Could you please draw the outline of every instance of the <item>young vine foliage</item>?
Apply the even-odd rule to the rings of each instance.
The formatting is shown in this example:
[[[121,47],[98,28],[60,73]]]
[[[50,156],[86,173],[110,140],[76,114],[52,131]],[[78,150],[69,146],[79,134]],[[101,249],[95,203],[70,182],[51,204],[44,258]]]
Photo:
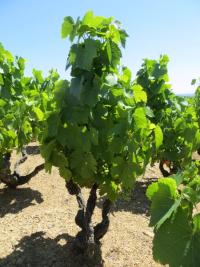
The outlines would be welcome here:
[[[80,186],[90,187],[94,184],[98,185],[101,194],[105,194],[110,200],[114,201],[123,189],[132,189],[137,176],[143,173],[151,157],[152,151],[155,147],[155,138],[159,140],[162,134],[154,124],[148,119],[146,106],[147,96],[140,84],[131,84],[131,73],[129,69],[120,65],[120,61],[122,54],[121,47],[125,47],[127,34],[122,28],[120,23],[112,18],[107,18],[96,16],[90,11],[80,20],[75,21],[70,17],[65,17],[62,27],[62,38],[69,37],[72,43],[68,56],[67,66],[71,71],[71,81],[62,80],[57,85],[55,97],[57,104],[56,110],[48,118],[41,151],[48,171],[53,166],[58,167],[61,176],[67,180],[71,179]],[[157,148],[160,142],[157,141]]]
[[[154,228],[153,251],[154,260],[162,264],[167,264],[171,267],[195,267],[200,266],[200,216],[197,208],[200,201],[200,185],[199,162],[192,160],[193,153],[200,150],[200,87],[194,79],[192,83],[198,85],[193,99],[176,96],[170,88],[167,66],[169,60],[167,55],[163,55],[157,60],[145,59],[134,80],[129,68],[121,64],[122,52],[125,47],[128,35],[122,27],[121,23],[112,17],[95,16],[92,11],[88,11],[83,18],[75,20],[69,16],[64,18],[61,29],[61,35],[63,39],[69,38],[71,44],[66,63],[66,70],[70,70],[71,80],[61,79],[56,71],[51,70],[47,77],[43,77],[42,72],[33,68],[32,77],[26,77],[24,73],[25,67],[25,60],[21,57],[15,57],[0,44],[0,181],[8,185],[16,186],[25,183],[43,167],[41,166],[30,175],[20,177],[16,170],[12,174],[10,168],[10,157],[13,150],[22,151],[28,143],[36,139],[41,145],[40,150],[45,162],[45,168],[49,173],[54,165],[58,168],[61,177],[65,179],[67,188],[70,194],[76,195],[79,207],[75,220],[77,225],[82,229],[77,235],[83,246],[97,242],[107,233],[109,223],[108,215],[112,204],[121,194],[132,191],[136,179],[145,172],[146,166],[150,163],[160,162],[160,166],[163,176],[170,176],[159,179],[148,187],[146,194],[151,202],[150,219],[150,225]],[[97,197],[97,188],[101,195],[105,196],[102,211],[102,221],[93,228],[91,220]],[[81,191],[82,186],[90,189],[88,201],[84,203]],[[169,171],[164,170],[164,165],[168,167]],[[21,162],[25,160],[23,155]]]

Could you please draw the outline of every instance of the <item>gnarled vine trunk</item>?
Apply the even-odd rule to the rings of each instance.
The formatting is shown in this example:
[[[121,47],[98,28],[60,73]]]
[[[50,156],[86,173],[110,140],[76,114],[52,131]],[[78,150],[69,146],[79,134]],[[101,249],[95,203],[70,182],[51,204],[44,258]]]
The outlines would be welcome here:
[[[86,204],[83,198],[80,187],[75,183],[71,180],[66,183],[66,187],[71,195],[76,195],[77,200],[79,207],[75,220],[76,224],[82,229],[77,235],[76,240],[76,244],[78,248],[89,256],[92,257],[94,253],[96,244],[98,244],[100,239],[107,233],[109,225],[109,214],[112,204],[113,203],[109,200],[107,198],[103,204],[102,213],[102,221],[95,226],[93,226],[92,221],[92,216],[96,205],[97,195],[97,191],[98,187],[96,183],[91,188],[88,200]]]
[[[11,173],[11,162],[10,164],[11,153],[8,153],[4,155],[2,163],[0,167],[0,182],[1,182],[7,185],[8,187],[15,188],[20,185],[22,185],[28,182],[40,171],[44,169],[44,163],[43,163],[38,166],[30,173],[26,175],[20,175],[18,168],[20,164],[24,163],[27,159],[27,154],[25,149],[23,149],[22,152],[22,157],[15,163],[14,167],[14,171],[15,172]]]

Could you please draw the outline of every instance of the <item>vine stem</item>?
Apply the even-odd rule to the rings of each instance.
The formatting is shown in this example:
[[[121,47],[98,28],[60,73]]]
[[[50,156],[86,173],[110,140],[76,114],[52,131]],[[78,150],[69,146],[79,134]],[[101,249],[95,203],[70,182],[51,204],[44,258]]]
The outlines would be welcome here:
[[[17,161],[15,165],[15,169],[13,173],[11,173],[10,165],[11,167],[10,158],[11,157],[10,153],[9,153],[5,155],[3,159],[3,163],[0,170],[0,181],[8,186],[8,187],[15,188],[20,185],[22,185],[28,182],[38,173],[42,170],[44,169],[44,163],[43,163],[36,167],[35,168],[32,172],[26,175],[20,175],[19,171],[17,169],[19,165],[20,164],[26,160],[27,156],[26,154],[22,155],[22,158],[18,161]]]
[[[87,203],[86,205],[81,192],[81,188],[75,183],[71,180],[66,182],[66,187],[71,195],[75,195],[79,206],[79,209],[75,218],[76,223],[82,230],[77,234],[78,246],[83,251],[87,251],[87,255],[90,257],[94,256],[95,246],[103,236],[107,233],[109,226],[110,221],[109,220],[109,215],[112,203],[109,199],[106,199],[103,204],[102,213],[102,221],[94,227],[92,223],[92,216],[96,205],[98,184],[94,183],[91,189]]]
[[[19,166],[20,165],[26,161],[28,157],[26,150],[27,149],[23,147],[21,153],[22,153],[22,157],[18,160],[16,162],[14,166],[14,171],[16,171],[16,173]]]
[[[81,230],[77,235],[77,239],[81,242],[80,247],[85,251],[87,251],[88,255],[93,255],[95,242],[94,233],[94,228],[91,221],[94,210],[96,205],[96,201],[97,197],[96,192],[98,187],[97,184],[94,184],[91,189],[87,204],[86,204],[82,195],[80,187],[75,183],[71,180],[70,179],[67,183],[66,181],[66,187],[71,195],[76,195],[76,197],[79,207],[79,209],[75,218],[75,221],[77,225],[81,228]]]
[[[95,242],[97,242],[107,233],[109,226],[110,222],[109,218],[109,214],[113,203],[108,199],[106,199],[103,204],[102,211],[102,221],[95,226],[94,229]]]
[[[87,249],[88,254],[90,257],[93,256],[95,247],[94,227],[93,227],[91,219],[96,205],[97,196],[96,191],[97,193],[97,188],[98,188],[97,184],[94,184],[91,189],[89,197],[87,203],[85,215],[85,219],[87,238],[87,243],[88,247]]]

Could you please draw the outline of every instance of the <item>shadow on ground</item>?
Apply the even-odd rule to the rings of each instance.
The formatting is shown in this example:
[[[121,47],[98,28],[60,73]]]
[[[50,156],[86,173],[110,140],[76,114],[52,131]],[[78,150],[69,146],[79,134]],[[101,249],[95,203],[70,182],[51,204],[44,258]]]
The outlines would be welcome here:
[[[31,205],[35,205],[34,201],[35,202],[39,204],[43,202],[43,199],[41,194],[39,191],[31,189],[32,188],[21,188],[13,189],[5,187],[6,188],[0,189],[0,218],[4,217],[6,214],[10,213],[15,214],[27,207]]]
[[[76,250],[74,246],[74,242],[75,238],[67,234],[63,234],[58,236],[54,239],[45,236],[45,232],[36,232],[30,236],[26,236],[21,239],[19,243],[11,254],[4,258],[0,260],[0,267],[102,267],[103,263],[101,253],[101,249],[102,248],[98,247],[94,256],[92,259],[88,259],[81,254],[77,254]]]

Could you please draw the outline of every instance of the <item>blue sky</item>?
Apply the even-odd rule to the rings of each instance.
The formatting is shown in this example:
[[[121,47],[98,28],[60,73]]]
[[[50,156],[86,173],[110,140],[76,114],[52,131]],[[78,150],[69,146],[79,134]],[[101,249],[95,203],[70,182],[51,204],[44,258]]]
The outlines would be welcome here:
[[[69,42],[60,38],[60,28],[64,17],[69,15],[73,17],[81,16],[82,17],[87,10],[93,10],[96,15],[112,16],[121,21],[129,36],[126,48],[123,52],[123,64],[127,65],[132,71],[134,76],[141,66],[143,58],[150,58],[157,59],[160,54],[166,54],[170,57],[169,70],[170,79],[174,92],[183,94],[188,93],[193,93],[195,88],[190,85],[192,79],[200,76],[200,0],[156,0],[152,1],[148,0],[125,0],[121,1],[115,0],[75,0],[71,1],[65,0],[0,0],[0,40],[6,49],[10,50],[15,55],[19,55],[27,59],[27,73],[30,74],[32,68],[42,69],[45,75],[52,67],[57,69],[62,77],[68,77],[64,70],[69,46]]]

